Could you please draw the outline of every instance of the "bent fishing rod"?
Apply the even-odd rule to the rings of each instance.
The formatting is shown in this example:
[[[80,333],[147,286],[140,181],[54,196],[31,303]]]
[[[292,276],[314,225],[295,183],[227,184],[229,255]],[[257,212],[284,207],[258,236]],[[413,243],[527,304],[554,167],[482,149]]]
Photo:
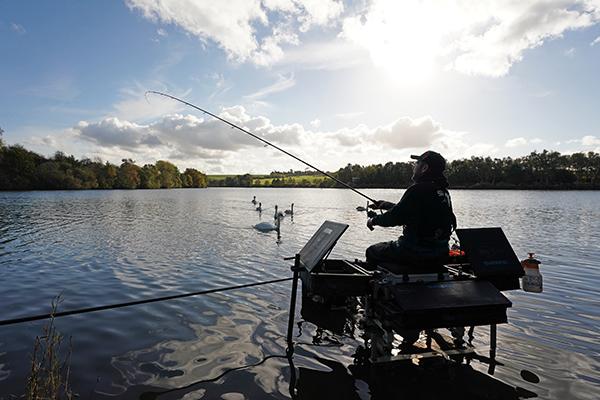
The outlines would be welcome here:
[[[330,174],[303,160],[293,154],[245,129],[227,120],[193,104],[169,94],[157,91],[150,90],[145,93],[146,99],[148,94],[155,94],[172,99],[204,113],[254,138],[278,150],[313,169],[314,170],[330,178],[341,185],[353,191],[373,203],[377,203],[378,202],[353,187]]]

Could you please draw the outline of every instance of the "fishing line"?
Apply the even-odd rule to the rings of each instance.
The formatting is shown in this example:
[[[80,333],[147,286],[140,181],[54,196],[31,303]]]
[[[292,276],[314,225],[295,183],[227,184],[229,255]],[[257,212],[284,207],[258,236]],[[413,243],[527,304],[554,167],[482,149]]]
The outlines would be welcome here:
[[[108,305],[92,307],[68,311],[45,314],[8,319],[0,321],[0,326],[10,325],[34,321],[40,320],[93,312],[144,304],[169,300],[220,292],[257,286],[287,281],[294,279],[290,277],[272,280],[227,287],[211,289],[189,293],[185,293],[161,297]]]
[[[155,94],[172,99],[202,112],[234,128],[239,130],[268,145],[278,150],[324,175],[330,178],[341,185],[351,190],[375,204],[376,201],[353,187],[330,174],[303,160],[293,154],[247,130],[229,121],[210,112],[184,100],[166,93],[151,90],[145,93],[146,99],[148,94]]]

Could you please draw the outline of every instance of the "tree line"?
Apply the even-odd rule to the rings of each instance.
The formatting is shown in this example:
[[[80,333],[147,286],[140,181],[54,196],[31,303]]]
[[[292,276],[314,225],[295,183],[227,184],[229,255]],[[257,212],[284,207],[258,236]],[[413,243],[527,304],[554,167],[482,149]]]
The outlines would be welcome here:
[[[600,189],[600,154],[593,152],[563,155],[555,151],[544,150],[540,152],[533,152],[526,156],[518,158],[507,157],[503,158],[479,157],[455,160],[448,163],[445,174],[451,186],[457,188],[519,188],[526,189],[530,188],[565,189],[573,188],[586,189]],[[368,187],[407,187],[411,182],[413,164],[402,162],[393,163],[389,162],[383,165],[370,165],[365,167],[350,164],[336,172],[336,177],[345,182],[352,182],[355,186]]]
[[[592,152],[563,155],[555,151],[544,150],[540,152],[535,151],[525,156],[517,158],[506,157],[502,158],[474,157],[450,161],[445,172],[451,187],[461,188],[544,189],[600,189],[600,154]],[[389,163],[364,166],[356,164],[350,164],[330,174],[340,180],[355,187],[390,188],[405,188],[412,184],[412,172],[414,163],[408,162],[387,162]],[[275,171],[270,174],[273,179],[267,184],[249,174],[232,176],[220,181],[209,181],[209,186],[259,186],[282,187],[340,187],[341,185],[327,177],[318,178],[316,172],[296,171],[285,172]]]
[[[227,186],[316,187],[340,187],[337,182],[311,171],[274,171],[269,175],[272,179],[266,181],[250,174],[232,175],[218,180],[212,179],[196,169],[190,168],[181,173],[175,164],[162,160],[139,167],[132,159],[123,159],[119,166],[97,159],[91,160],[86,158],[79,160],[58,151],[49,159],[18,145],[6,146],[2,141],[0,128],[0,190],[63,189],[121,189],[196,188],[210,186]],[[455,188],[576,189],[600,189],[600,154],[592,152],[563,155],[555,151],[542,150],[519,158],[474,157],[456,160],[448,163],[446,175],[451,186]],[[330,174],[342,181],[356,187],[405,188],[411,184],[413,162],[389,162],[384,164],[368,165],[349,164]]]
[[[20,145],[4,146],[0,138],[0,190],[46,190],[69,189],[148,189],[171,188],[202,188],[207,186],[207,178],[205,174],[193,168],[186,169],[182,174],[174,164],[167,161],[161,160],[153,164],[146,164],[140,167],[132,159],[123,159],[119,166],[97,159],[91,160],[86,158],[78,160],[61,152],[56,152],[53,157],[47,158],[26,149]]]

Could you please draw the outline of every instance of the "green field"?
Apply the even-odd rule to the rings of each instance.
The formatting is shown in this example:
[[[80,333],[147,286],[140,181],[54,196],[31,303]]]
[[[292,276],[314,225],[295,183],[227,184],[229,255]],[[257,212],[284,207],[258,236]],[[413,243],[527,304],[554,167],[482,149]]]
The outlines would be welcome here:
[[[329,180],[329,178],[321,175],[308,174],[306,175],[286,175],[282,176],[260,175],[252,175],[252,186],[318,186],[323,180]],[[227,174],[221,175],[208,175],[209,186],[211,181],[215,183],[222,181],[228,178],[235,178],[243,175]]]
[[[279,179],[280,182],[289,184],[296,185],[304,183],[310,185],[317,185],[324,179],[329,179],[325,177],[320,175],[294,175],[292,176],[285,176],[281,178],[273,177],[272,176],[256,177],[253,178],[253,184],[259,186],[269,186],[273,184],[273,180]]]

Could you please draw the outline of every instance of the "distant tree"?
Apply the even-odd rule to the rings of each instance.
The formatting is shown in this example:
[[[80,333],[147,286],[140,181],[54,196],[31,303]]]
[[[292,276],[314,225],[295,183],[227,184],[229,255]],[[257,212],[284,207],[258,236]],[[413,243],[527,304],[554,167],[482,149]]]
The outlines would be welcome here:
[[[187,168],[182,175],[182,181],[183,187],[203,188],[207,186],[207,179],[206,175],[195,169],[191,168]]]
[[[181,183],[180,173],[177,167],[173,164],[167,161],[161,160],[156,162],[156,167],[160,174],[160,188],[177,188],[182,187],[182,181]]]
[[[96,159],[90,163],[88,167],[94,174],[97,182],[97,189],[111,189],[116,188],[116,182],[118,167],[108,162],[103,163],[101,159]]]
[[[591,180],[591,184],[596,185],[600,184],[600,154],[592,152],[588,152],[589,165]]]
[[[180,177],[182,183],[182,187],[185,188],[189,188],[193,187],[193,181],[191,176],[184,173],[182,173]]]
[[[116,185],[117,188],[126,189],[134,189],[139,188],[141,180],[140,176],[141,168],[133,163],[133,160],[129,159],[124,159],[122,163],[117,172]]]
[[[14,145],[3,148],[0,159],[0,190],[26,190],[35,188],[36,182],[35,174],[37,166],[44,161],[43,157],[33,152],[27,150],[20,145]]]
[[[75,179],[70,170],[66,169],[60,162],[50,160],[43,163],[37,167],[36,174],[39,183],[38,187],[42,189],[56,190],[63,189],[79,189],[81,184]]]
[[[140,187],[146,189],[158,189],[161,187],[160,172],[156,166],[151,164],[147,164],[142,167],[140,174],[141,182]]]

